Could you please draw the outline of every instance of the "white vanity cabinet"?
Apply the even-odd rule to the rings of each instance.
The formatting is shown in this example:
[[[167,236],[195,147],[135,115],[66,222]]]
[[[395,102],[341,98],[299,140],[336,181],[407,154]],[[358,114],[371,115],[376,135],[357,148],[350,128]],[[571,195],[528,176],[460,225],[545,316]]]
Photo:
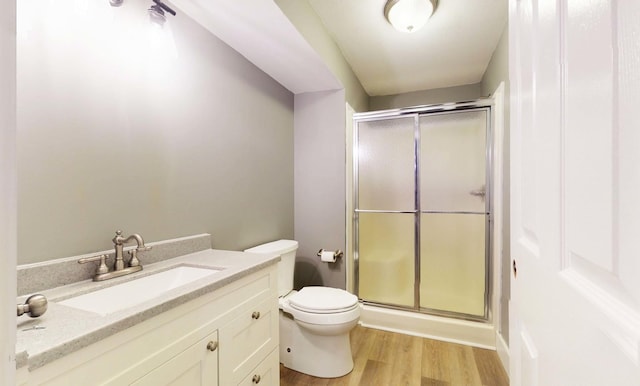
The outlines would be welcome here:
[[[181,385],[279,385],[277,275],[275,264],[230,283],[200,297],[170,309],[133,326],[51,362],[28,373],[24,385]]]
[[[279,356],[278,351],[273,350],[269,356],[265,359],[244,378],[238,385],[245,386],[265,385],[272,386],[280,385],[279,368]]]
[[[218,344],[217,340],[218,336],[217,331],[204,339],[196,343],[155,369],[133,383],[132,385],[139,386],[174,385],[176,386],[187,385],[218,385],[218,364],[219,356],[217,348]]]
[[[258,368],[262,363],[272,352],[278,355],[274,349],[278,344],[278,315],[277,300],[275,306],[270,298],[251,308],[251,312],[243,312],[220,329],[220,357],[219,362],[220,368],[226,370],[220,374],[220,385],[237,385],[243,383],[243,379],[257,375],[255,383],[260,385],[271,384],[276,385],[280,383],[270,383],[265,379],[261,381]]]

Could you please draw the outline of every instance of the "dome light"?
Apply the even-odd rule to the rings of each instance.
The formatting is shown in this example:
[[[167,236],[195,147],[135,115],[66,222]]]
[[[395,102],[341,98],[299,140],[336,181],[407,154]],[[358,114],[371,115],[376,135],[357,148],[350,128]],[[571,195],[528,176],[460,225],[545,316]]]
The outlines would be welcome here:
[[[388,0],[385,6],[384,11],[385,17],[394,28],[402,32],[409,33],[415,32],[425,25],[428,20],[434,12],[437,0]]]

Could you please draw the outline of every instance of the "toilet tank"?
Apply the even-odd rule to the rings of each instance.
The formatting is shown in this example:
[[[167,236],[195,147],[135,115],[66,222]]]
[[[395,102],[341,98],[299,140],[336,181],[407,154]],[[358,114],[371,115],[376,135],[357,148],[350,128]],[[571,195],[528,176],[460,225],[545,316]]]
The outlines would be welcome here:
[[[281,256],[281,260],[278,264],[277,268],[278,272],[278,295],[283,296],[290,292],[293,288],[294,270],[296,253],[298,246],[298,242],[294,240],[279,240],[263,244],[244,250],[244,252],[255,253],[269,253],[276,254]]]

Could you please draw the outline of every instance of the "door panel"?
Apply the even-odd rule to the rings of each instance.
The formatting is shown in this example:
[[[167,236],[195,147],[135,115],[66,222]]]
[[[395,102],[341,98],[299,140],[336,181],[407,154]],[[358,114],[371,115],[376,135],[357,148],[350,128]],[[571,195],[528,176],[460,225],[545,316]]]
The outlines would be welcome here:
[[[640,385],[640,286],[637,279],[640,275],[637,241],[640,233],[640,156],[640,122],[635,103],[640,97],[640,46],[638,42],[640,3],[623,1],[521,0],[510,2],[510,52],[512,160],[512,252],[517,273],[512,275],[511,324],[511,380],[513,385]]]
[[[420,116],[420,190],[421,210],[485,212],[486,178],[486,144],[487,110],[460,112]]]
[[[360,298],[375,302],[410,307],[414,307],[414,263],[415,259],[414,236],[415,223],[413,214],[367,213],[359,213],[359,273],[360,277],[359,294]]]
[[[612,251],[613,175],[612,170],[614,158],[612,142],[615,131],[613,124],[613,56],[611,20],[611,5],[604,1],[593,2],[590,6],[571,0],[567,5],[565,48],[566,63],[565,112],[566,119],[563,132],[565,140],[563,163],[565,172],[564,193],[566,232],[566,248],[565,255],[569,260],[580,259],[580,265],[585,267],[593,265],[592,269],[601,269],[611,272],[614,268]],[[585,60],[585,54],[596,51],[599,55],[589,55],[589,60]],[[596,24],[603,28],[584,28]],[[581,14],[587,10],[592,10],[587,14]]]
[[[387,119],[378,121],[359,122],[357,144],[358,186],[358,209],[373,210],[393,210],[414,211],[415,178],[414,153],[414,118]]]
[[[421,214],[421,278],[420,297],[421,307],[439,310],[455,312],[483,317],[485,310],[485,279],[486,275],[485,258],[485,215],[457,214]]]
[[[208,345],[211,343],[217,343],[218,337],[218,331],[215,332],[204,338],[153,370],[141,378],[132,383],[132,385],[139,386],[156,386],[165,385],[170,386],[195,385],[218,385],[218,349],[210,350]]]
[[[618,62],[617,78],[613,80],[617,86],[616,103],[618,114],[615,118],[619,129],[614,137],[614,145],[617,151],[618,174],[617,179],[618,187],[614,192],[614,200],[617,199],[616,220],[618,244],[617,275],[623,287],[636,301],[640,303],[640,261],[637,241],[640,234],[640,210],[637,205],[640,195],[640,152],[638,148],[640,143],[640,116],[638,112],[638,101],[640,101],[640,76],[637,71],[640,61],[640,42],[637,37],[640,36],[640,24],[638,20],[640,13],[640,4],[636,1],[617,4],[617,29],[614,33],[619,37]]]

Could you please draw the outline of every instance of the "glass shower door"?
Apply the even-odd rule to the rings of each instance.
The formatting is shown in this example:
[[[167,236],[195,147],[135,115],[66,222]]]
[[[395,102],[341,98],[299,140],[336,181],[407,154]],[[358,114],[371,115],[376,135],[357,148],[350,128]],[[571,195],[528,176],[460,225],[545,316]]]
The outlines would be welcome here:
[[[489,208],[486,201],[487,139],[488,109],[471,111],[424,115],[420,117],[420,274],[420,307],[432,310],[445,311],[484,317],[487,282],[487,236]]]
[[[415,128],[415,117],[360,122],[357,129],[356,146],[357,151],[356,160],[357,174],[355,208],[356,246],[359,275],[358,296],[373,302],[408,307],[414,307],[415,245]]]
[[[400,115],[380,115],[356,120],[354,143],[354,266],[355,270],[354,287],[359,297],[366,302],[435,314],[454,315],[469,319],[487,319],[488,267],[490,225],[489,186],[490,155],[489,150],[490,108],[485,106],[466,110],[436,111],[414,111]]]

